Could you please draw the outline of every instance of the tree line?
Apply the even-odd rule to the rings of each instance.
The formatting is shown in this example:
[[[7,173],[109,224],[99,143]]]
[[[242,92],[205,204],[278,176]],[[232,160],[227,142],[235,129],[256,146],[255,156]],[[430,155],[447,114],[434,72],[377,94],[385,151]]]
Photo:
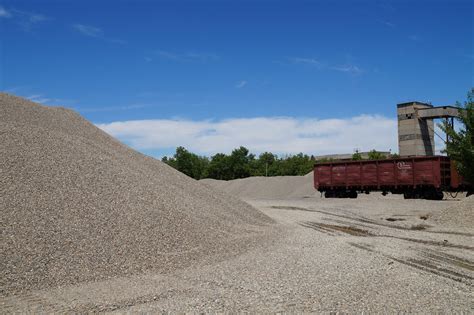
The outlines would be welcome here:
[[[183,147],[178,147],[173,157],[163,157],[162,161],[183,173],[196,179],[210,178],[224,180],[229,180],[254,176],[272,176],[295,175],[304,175],[308,173],[312,170],[315,160],[314,156],[310,156],[303,153],[281,157],[269,152],[265,152],[257,156],[242,146],[233,150],[230,154],[218,153],[210,157],[200,156],[187,150]]]
[[[280,157],[272,152],[265,152],[258,155],[253,154],[246,148],[242,146],[233,150],[229,155],[222,153],[218,153],[210,157],[202,156],[195,154],[180,146],[172,157],[163,157],[162,162],[193,178],[197,179],[210,178],[222,180],[229,180],[254,176],[297,176],[305,175],[312,171],[314,164],[320,162],[328,162],[332,160],[326,158],[317,160],[314,156],[301,153],[294,155],[287,155]],[[368,159],[382,159],[387,157],[373,149],[369,154]],[[357,151],[352,157],[353,160],[361,160],[362,156]]]

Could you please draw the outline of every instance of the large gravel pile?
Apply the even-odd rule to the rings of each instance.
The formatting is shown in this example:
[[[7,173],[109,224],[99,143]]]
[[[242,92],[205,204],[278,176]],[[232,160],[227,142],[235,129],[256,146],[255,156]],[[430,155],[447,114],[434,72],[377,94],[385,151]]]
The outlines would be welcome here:
[[[431,219],[439,224],[446,225],[455,227],[474,228],[474,195],[466,198],[452,206],[440,212],[435,214]]]
[[[158,161],[130,149],[91,124],[72,111],[66,109],[41,106],[21,98],[0,93],[0,192],[1,228],[0,295],[8,295],[19,291],[107,278],[114,276],[139,273],[150,270],[164,272],[191,265],[202,259],[215,259],[241,252],[262,240],[272,220],[246,203],[202,185]]]
[[[229,194],[237,196],[246,199],[284,199],[301,198],[315,196],[317,192],[314,187],[313,182],[313,174],[312,172],[304,176],[287,176],[265,177],[252,177],[227,181],[208,179],[200,180],[204,183],[212,187],[223,190]]]

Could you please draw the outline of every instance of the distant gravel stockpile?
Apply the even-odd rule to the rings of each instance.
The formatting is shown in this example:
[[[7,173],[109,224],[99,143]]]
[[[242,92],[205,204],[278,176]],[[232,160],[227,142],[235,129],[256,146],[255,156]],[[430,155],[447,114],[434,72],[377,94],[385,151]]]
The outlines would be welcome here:
[[[56,107],[45,107],[11,95],[0,93],[0,191],[1,229],[0,296],[31,289],[95,280],[153,270],[165,272],[188,266],[202,259],[215,259],[241,252],[262,241],[273,220],[242,201],[209,188],[154,159],[143,155],[122,144],[70,110]]]
[[[228,181],[224,181],[211,179],[203,179],[202,182],[212,187],[223,190],[229,194],[248,199],[281,199],[310,197],[315,196],[317,192],[314,187],[313,182],[313,174],[312,172],[304,176],[286,176],[264,177],[252,177]]]
[[[471,230],[474,226],[474,195],[466,198],[452,206],[440,212],[435,214],[432,218],[432,220],[440,224],[445,225],[458,227],[471,228]]]

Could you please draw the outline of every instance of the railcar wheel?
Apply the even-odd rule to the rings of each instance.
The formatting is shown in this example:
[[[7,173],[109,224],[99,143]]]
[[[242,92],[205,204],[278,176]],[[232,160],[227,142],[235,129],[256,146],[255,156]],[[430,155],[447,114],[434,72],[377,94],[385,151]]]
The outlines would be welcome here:
[[[443,200],[444,196],[443,192],[441,191],[437,191],[436,196],[436,200]]]
[[[326,198],[334,198],[335,196],[335,195],[334,191],[325,191],[324,196]]]
[[[356,199],[358,196],[357,191],[353,190],[354,191],[350,191],[349,194],[349,198],[354,199]]]

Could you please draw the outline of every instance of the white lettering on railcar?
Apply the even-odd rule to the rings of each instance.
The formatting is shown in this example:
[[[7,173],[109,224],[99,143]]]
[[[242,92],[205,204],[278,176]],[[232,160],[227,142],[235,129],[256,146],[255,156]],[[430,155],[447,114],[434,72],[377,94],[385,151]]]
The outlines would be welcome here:
[[[398,162],[397,165],[398,169],[401,170],[405,170],[412,169],[412,165],[406,162]]]

